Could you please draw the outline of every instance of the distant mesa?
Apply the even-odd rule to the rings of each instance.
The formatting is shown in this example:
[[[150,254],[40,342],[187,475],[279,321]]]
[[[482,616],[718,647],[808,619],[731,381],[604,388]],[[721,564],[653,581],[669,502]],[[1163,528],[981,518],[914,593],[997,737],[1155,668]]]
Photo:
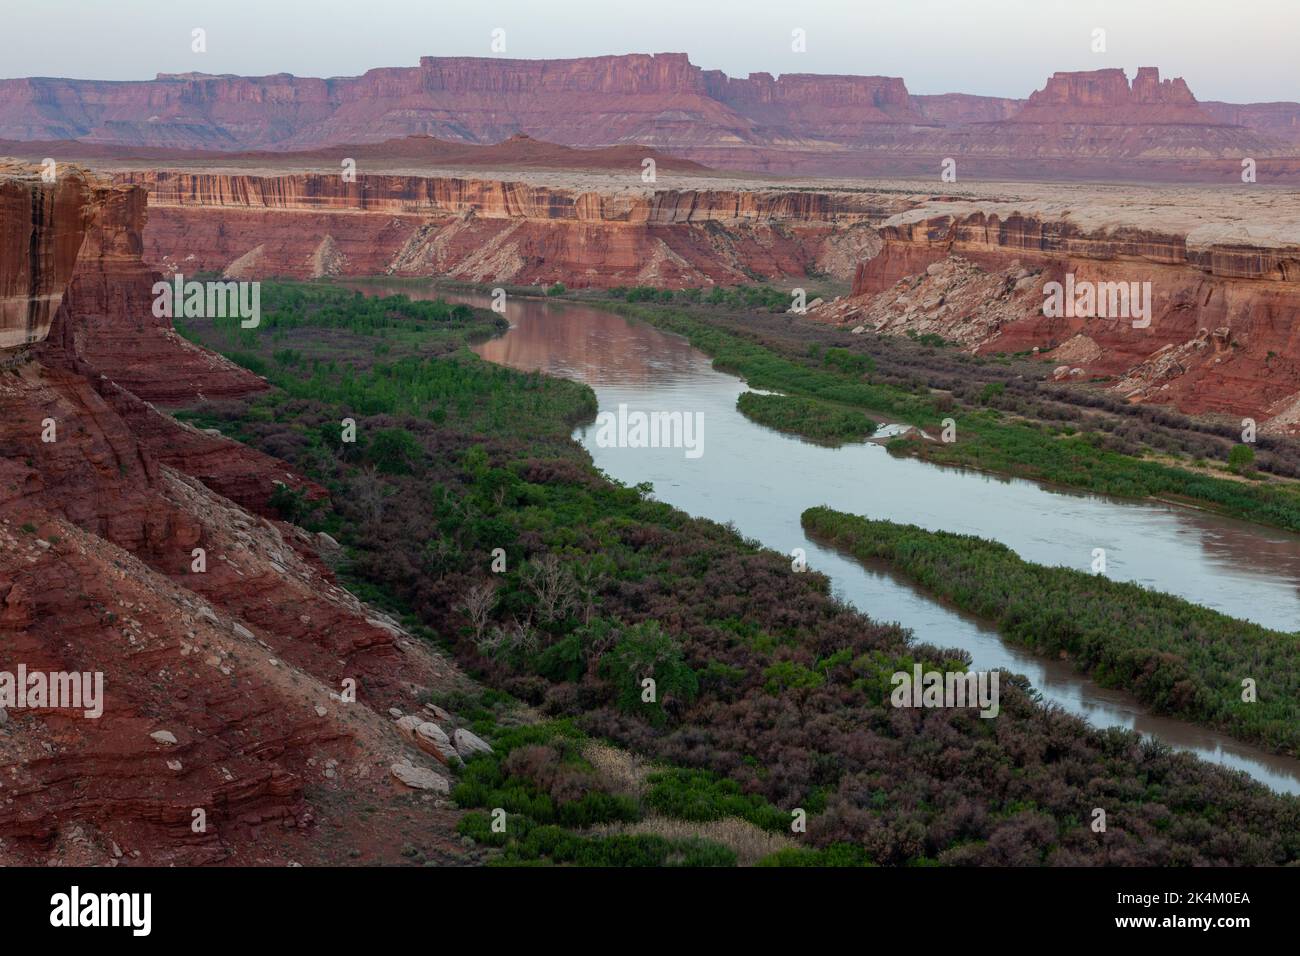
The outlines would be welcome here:
[[[183,152],[132,155],[144,159],[184,159],[193,151],[226,153],[243,158],[291,151],[305,158],[325,148],[372,156],[363,146],[379,146],[385,157],[462,165],[621,168],[646,149],[664,170],[706,167],[777,174],[853,176],[934,176],[940,159],[957,157],[962,178],[1106,179],[1228,182],[1239,176],[1242,156],[1260,161],[1260,181],[1297,182],[1300,171],[1300,104],[1200,104],[1182,78],[1161,78],[1157,67],[1142,66],[1131,81],[1122,69],[1056,73],[1026,99],[963,94],[913,95],[899,76],[753,73],[741,78],[695,66],[683,52],[543,60],[424,56],[415,67],[376,68],[356,77],[310,78],[283,73],[254,77],[194,73],[160,74],[155,80],[111,82],[47,78],[0,80],[0,140],[65,141]]]
[[[1083,72],[1060,72],[1053,74],[1044,88],[1033,93],[1020,111],[1010,118],[1012,122],[1074,122],[1104,125],[1139,124],[1161,125],[1178,124],[1221,125],[1200,106],[1182,78],[1160,80],[1158,67],[1144,67],[1139,69],[1131,85],[1123,69],[1106,69]]]

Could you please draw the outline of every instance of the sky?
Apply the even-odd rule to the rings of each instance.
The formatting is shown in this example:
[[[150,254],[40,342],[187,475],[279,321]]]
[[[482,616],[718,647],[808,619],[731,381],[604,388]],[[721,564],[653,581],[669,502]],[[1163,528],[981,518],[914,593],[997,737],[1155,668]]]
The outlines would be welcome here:
[[[351,76],[379,66],[414,66],[421,55],[561,58],[636,52],[687,52],[696,65],[741,77],[753,71],[902,75],[912,93],[960,92],[1024,98],[1057,70],[1159,67],[1163,76],[1183,76],[1199,99],[1241,102],[1300,99],[1300,0],[783,0],[315,0],[9,0],[0,19],[0,77],[55,76],[100,79],[149,79],[159,72],[262,74],[288,72],[303,76]],[[206,53],[192,51],[192,30],[206,30]],[[505,53],[491,51],[493,30],[504,30]],[[805,31],[806,50],[793,51],[792,30]],[[1105,52],[1094,51],[1094,30],[1105,30]]]

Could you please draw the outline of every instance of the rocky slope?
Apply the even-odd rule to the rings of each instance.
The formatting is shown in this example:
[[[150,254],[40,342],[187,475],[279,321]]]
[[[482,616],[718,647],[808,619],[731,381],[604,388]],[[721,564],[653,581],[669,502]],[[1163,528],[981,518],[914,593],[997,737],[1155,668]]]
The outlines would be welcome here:
[[[1117,221],[1108,227],[1089,224],[1063,210],[960,205],[950,211],[917,209],[881,224],[882,252],[859,266],[851,295],[813,313],[818,319],[884,331],[934,333],[976,352],[1038,352],[1063,379],[1102,378],[1131,400],[1170,403],[1187,412],[1275,419],[1274,428],[1291,429],[1300,403],[1300,346],[1294,335],[1300,304],[1300,242],[1286,230],[1275,236],[1217,238],[1214,230],[1165,230]],[[1091,285],[1110,298],[1104,283],[1125,283],[1130,295],[1150,294],[1149,325],[1136,297],[1124,315],[1056,314],[1046,305],[1051,282]]]
[[[150,216],[145,235],[145,259],[171,272],[220,271],[235,277],[350,275],[446,276],[473,281],[529,284],[561,281],[572,287],[648,284],[667,287],[746,283],[757,277],[801,277],[822,272],[848,279],[857,260],[875,250],[876,237],[868,224],[903,206],[901,198],[883,195],[775,190],[650,190],[639,183],[616,190],[585,191],[511,181],[440,177],[362,175],[350,184],[337,174],[297,173],[270,176],[160,171],[119,173],[116,179],[149,191]]]
[[[454,668],[337,586],[326,562],[331,548],[297,529],[251,513],[207,483],[205,456],[186,451],[218,445],[244,475],[263,476],[231,489],[253,503],[276,480],[298,482],[281,463],[214,436],[195,437],[110,377],[119,370],[141,390],[177,398],[182,387],[245,388],[259,384],[206,356],[184,349],[146,311],[151,275],[139,258],[144,197],[140,189],[109,185],[70,168],[46,184],[31,170],[8,169],[3,177],[0,235],[29,235],[32,256],[0,258],[0,277],[8,290],[23,280],[46,302],[59,302],[46,335],[28,321],[26,339],[0,352],[9,369],[0,376],[0,627],[5,670],[99,672],[105,681],[102,717],[54,706],[0,709],[0,862],[32,864],[298,863],[399,860],[397,839],[420,842],[434,858],[453,863],[464,854],[453,834],[454,815],[437,803],[437,765],[392,724],[387,709],[416,713],[422,694],[464,683]],[[156,368],[150,377],[127,351],[139,340]],[[357,702],[342,699],[347,680],[356,681]],[[406,776],[434,790],[416,790],[397,781]],[[28,301],[24,318],[48,306]]]
[[[308,149],[346,143],[376,143],[420,133],[460,143],[496,143],[520,133],[569,147],[642,145],[721,168],[842,175],[936,175],[944,157],[958,158],[964,176],[1230,181],[1239,173],[1230,162],[1248,156],[1261,161],[1261,176],[1295,182],[1300,168],[1293,104],[1201,107],[1181,80],[1161,80],[1155,68],[1141,68],[1131,84],[1120,69],[1056,74],[1026,101],[961,95],[912,97],[901,77],[755,73],[740,79],[694,66],[685,54],[663,53],[553,60],[423,57],[418,66],[376,69],[358,77],[162,75],[151,81],[111,82],[33,78],[0,81],[0,139],[64,140],[192,150]]]

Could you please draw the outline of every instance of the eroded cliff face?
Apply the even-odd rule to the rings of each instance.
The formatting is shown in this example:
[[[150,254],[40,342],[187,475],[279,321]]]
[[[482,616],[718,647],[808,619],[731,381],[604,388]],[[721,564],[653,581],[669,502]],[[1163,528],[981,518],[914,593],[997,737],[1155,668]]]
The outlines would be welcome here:
[[[94,214],[92,189],[82,171],[68,167],[51,182],[46,182],[42,169],[0,161],[0,263],[5,264],[0,270],[0,351],[8,351],[44,340],[70,279],[86,230]]]
[[[875,236],[869,225],[906,204],[896,196],[808,191],[678,190],[575,191],[508,181],[413,176],[360,176],[350,184],[337,175],[302,173],[266,177],[230,174],[163,171],[118,174],[119,183],[143,186],[150,194],[144,256],[168,272],[220,271],[235,277],[350,275],[437,276],[524,284],[562,282],[572,287],[650,284],[669,288],[750,282],[755,277],[805,277],[813,271],[848,279],[855,260],[874,251]]]
[[[264,509],[273,480],[302,484],[281,462],[176,423],[110,377],[109,370],[139,371],[126,349],[140,341],[160,368],[138,382],[175,396],[186,380],[211,380],[147,310],[153,274],[139,260],[144,194],[69,171],[54,185],[21,173],[0,180],[0,192],[19,199],[0,207],[0,235],[28,229],[32,211],[66,188],[62,214],[36,221],[30,248],[57,252],[0,260],[0,281],[14,289],[17,273],[37,295],[60,303],[44,342],[9,349],[0,389],[0,671],[101,673],[102,715],[56,706],[19,706],[0,712],[0,769],[7,797],[0,805],[0,862],[32,864],[144,864],[346,862],[353,846],[369,861],[397,860],[411,792],[393,779],[394,762],[430,763],[394,729],[384,709],[415,710],[418,695],[462,680],[452,667],[334,584],[322,544],[299,529],[259,516],[221,494],[205,471],[209,458],[224,455],[244,477],[230,488]],[[429,806],[414,824],[434,855],[450,862],[461,857],[450,812]],[[345,679],[357,682],[357,703],[340,699]],[[211,379],[238,384],[239,378],[213,365]]]
[[[851,295],[814,314],[820,319],[889,332],[933,332],[976,352],[1038,352],[1061,379],[1109,378],[1109,385],[1130,399],[1172,404],[1184,411],[1269,419],[1273,430],[1291,431],[1300,417],[1300,246],[1277,242],[1203,242],[1184,234],[1121,227],[1091,231],[1070,220],[1047,221],[1034,215],[977,211],[954,216],[903,215],[879,227],[883,242],[880,253],[859,266]],[[1097,302],[1119,283],[1132,298],[1124,314],[1105,314],[1099,303],[1090,314],[1057,314],[1047,305],[1052,282],[1099,290]],[[1149,315],[1140,297],[1149,294]]]
[[[148,216],[148,194],[137,186],[99,183],[92,191],[96,215],[86,231],[56,329],[62,349],[145,401],[163,404],[191,401],[197,396],[208,398],[238,397],[265,389],[263,380],[227,360],[188,343],[176,333],[169,318],[154,316],[153,284],[162,278],[143,260],[144,238]]]

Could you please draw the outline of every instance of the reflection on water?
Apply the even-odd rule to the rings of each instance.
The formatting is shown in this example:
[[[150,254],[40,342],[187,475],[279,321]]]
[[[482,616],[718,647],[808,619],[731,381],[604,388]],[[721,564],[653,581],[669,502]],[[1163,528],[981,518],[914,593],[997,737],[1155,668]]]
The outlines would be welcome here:
[[[703,356],[680,337],[627,334],[645,330],[612,313],[584,307],[551,308],[548,303],[517,301],[506,307],[512,327],[509,333],[476,346],[475,351],[487,360],[520,369],[537,370],[586,382],[599,391],[603,386],[647,390],[699,378]],[[463,301],[483,305],[478,297],[465,295]],[[453,301],[462,301],[461,296],[447,296]]]
[[[689,513],[735,524],[740,532],[784,553],[803,547],[812,567],[830,576],[837,593],[876,620],[901,622],[928,643],[967,649],[978,669],[998,667],[1026,674],[1045,698],[1099,726],[1124,726],[1147,733],[1213,761],[1244,770],[1277,789],[1300,793],[1300,761],[1274,756],[1187,723],[1148,715],[1127,693],[1103,689],[1068,666],[1008,645],[991,629],[935,601],[887,571],[867,568],[807,539],[799,523],[805,508],[824,504],[847,512],[1001,540],[1028,560],[1088,570],[1094,547],[1106,548],[1108,576],[1138,582],[1268,626],[1293,632],[1300,623],[1300,537],[1196,511],[1153,503],[1118,501],[892,457],[878,444],[829,449],[756,425],[735,411],[736,398],[746,387],[737,378],[714,371],[708,358],[680,338],[594,308],[515,298],[508,303],[509,333],[475,348],[484,358],[522,369],[539,370],[588,382],[596,392],[601,411],[626,403],[631,410],[703,412],[704,455],[692,461],[680,449],[598,448],[593,424],[574,433],[604,472],[625,483],[653,482],[656,497]],[[429,292],[427,296],[488,306],[487,296]],[[364,291],[394,291],[377,283]]]

